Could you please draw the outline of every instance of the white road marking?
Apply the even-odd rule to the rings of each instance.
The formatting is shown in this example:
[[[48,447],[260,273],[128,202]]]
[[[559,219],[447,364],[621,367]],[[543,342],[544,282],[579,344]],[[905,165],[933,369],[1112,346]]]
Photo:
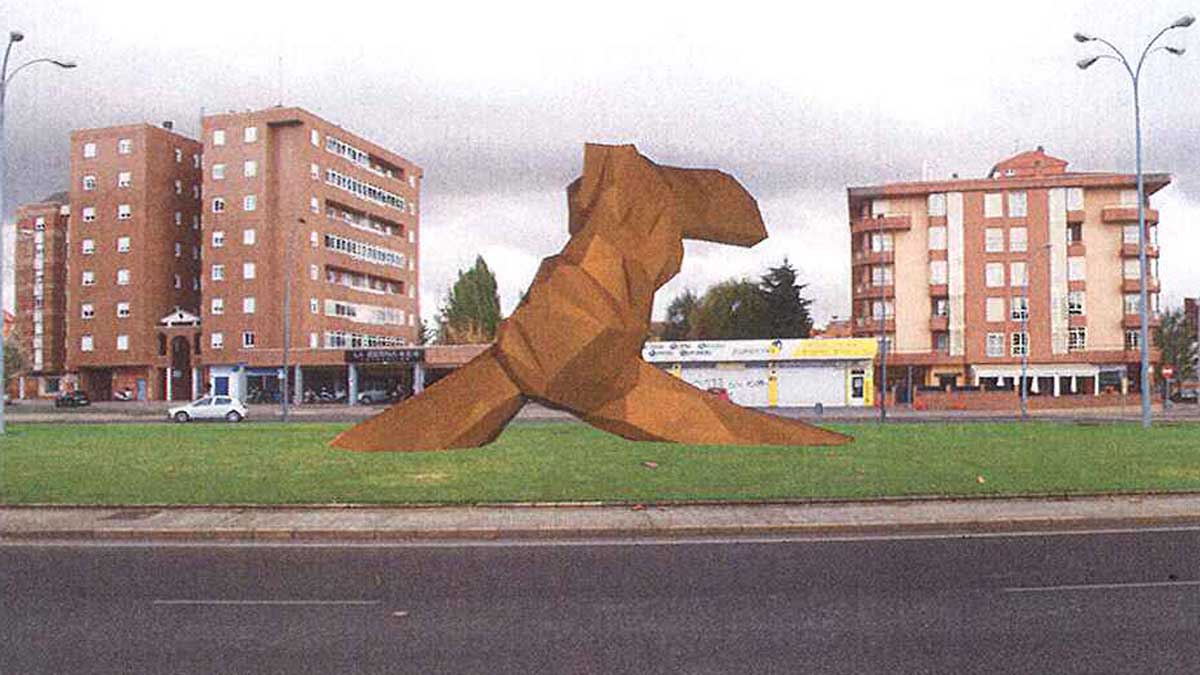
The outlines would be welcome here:
[[[268,606],[272,605],[293,606],[364,606],[379,605],[382,601],[372,600],[239,600],[217,599],[161,599],[152,601],[154,605],[189,605],[212,606]]]
[[[1010,587],[1003,590],[1008,593],[1028,593],[1108,590],[1167,587],[1195,587],[1200,586],[1200,580],[1194,581],[1134,582],[1044,586],[1040,587]]]

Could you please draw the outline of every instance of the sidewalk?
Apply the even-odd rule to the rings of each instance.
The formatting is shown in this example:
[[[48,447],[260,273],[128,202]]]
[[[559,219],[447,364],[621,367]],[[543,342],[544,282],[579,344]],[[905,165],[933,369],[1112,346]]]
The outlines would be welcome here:
[[[641,507],[598,505],[508,505],[461,507],[368,507],[346,506],[285,507],[0,507],[0,542],[61,540],[282,541],[361,541],[628,538],[659,538],[713,536],[856,535],[949,532],[996,532],[1200,524],[1200,493],[1173,495],[1028,499],[898,500],[793,504],[653,506]]]

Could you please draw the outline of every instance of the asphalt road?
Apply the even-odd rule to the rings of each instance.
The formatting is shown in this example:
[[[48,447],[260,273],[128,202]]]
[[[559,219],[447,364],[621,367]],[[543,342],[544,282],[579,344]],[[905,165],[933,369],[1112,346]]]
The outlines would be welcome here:
[[[450,673],[656,673],[846,672],[1195,673],[1200,662],[1200,527],[1123,532],[769,541],[623,542],[359,546],[67,545],[0,545],[0,673],[375,672]]]

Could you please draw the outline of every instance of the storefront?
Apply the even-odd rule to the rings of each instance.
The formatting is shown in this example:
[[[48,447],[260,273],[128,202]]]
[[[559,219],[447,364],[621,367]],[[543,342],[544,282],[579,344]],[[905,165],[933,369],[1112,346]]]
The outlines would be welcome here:
[[[873,405],[873,362],[878,344],[872,339],[778,339],[767,340],[694,341],[680,342],[648,342],[643,348],[643,359],[701,389],[724,389],[734,403],[750,407],[805,407],[819,404],[826,407],[859,407]]]

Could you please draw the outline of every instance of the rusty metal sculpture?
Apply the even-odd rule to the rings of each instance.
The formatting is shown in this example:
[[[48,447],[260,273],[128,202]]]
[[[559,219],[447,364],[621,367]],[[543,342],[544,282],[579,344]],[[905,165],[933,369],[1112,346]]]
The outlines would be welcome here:
[[[755,199],[734,179],[723,172],[658,166],[631,146],[588,145],[585,150],[583,175],[568,187],[570,240],[559,254],[543,260],[523,302],[501,326],[494,346],[425,391],[344,432],[331,443],[336,447],[361,451],[413,451],[476,447],[492,442],[528,399],[570,412],[591,425],[632,440],[731,445],[834,445],[851,441],[848,436],[741,407],[700,390],[644,362],[639,355],[649,327],[654,292],[679,272],[685,238],[752,247],[767,236]]]

